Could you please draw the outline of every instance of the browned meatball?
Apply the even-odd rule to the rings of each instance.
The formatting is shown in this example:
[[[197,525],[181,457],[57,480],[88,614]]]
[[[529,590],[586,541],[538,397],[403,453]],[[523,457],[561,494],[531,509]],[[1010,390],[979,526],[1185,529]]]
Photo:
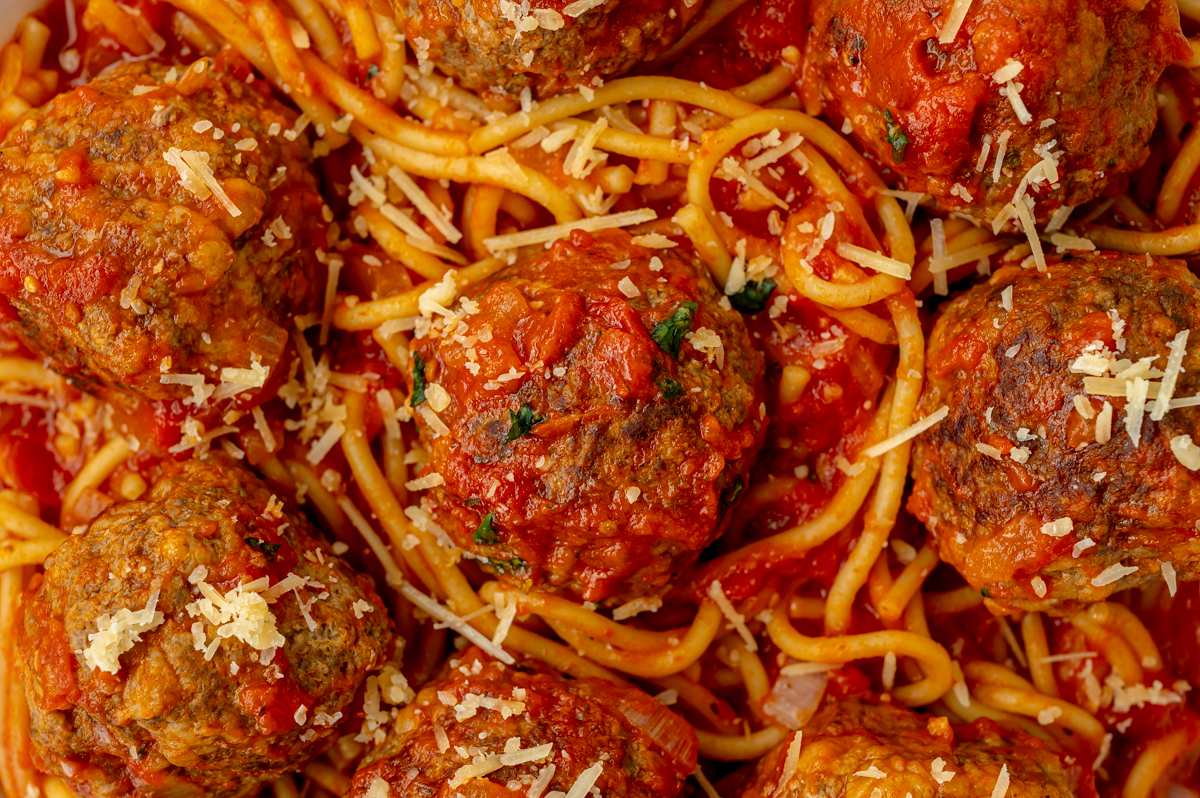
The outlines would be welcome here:
[[[1049,261],[1048,273],[1008,266],[942,307],[929,340],[928,381],[920,404],[923,416],[947,405],[950,414],[914,444],[912,464],[915,483],[908,508],[928,525],[942,556],[989,599],[992,610],[1041,609],[1062,612],[1175,572],[1181,580],[1200,575],[1200,450],[1200,407],[1177,407],[1156,420],[1151,400],[1140,414],[1125,395],[1141,383],[1153,395],[1169,381],[1171,345],[1190,329],[1187,346],[1173,345],[1183,357],[1173,394],[1177,398],[1200,394],[1200,282],[1178,261],[1102,252]]]
[[[250,794],[283,773],[299,769],[334,742],[365,678],[391,655],[391,620],[369,580],[336,557],[302,515],[284,510],[265,484],[244,468],[217,455],[183,464],[156,483],[146,499],[113,506],[94,520],[86,532],[71,537],[46,561],[44,577],[26,594],[18,665],[31,708],[33,753],[38,768],[67,779],[81,796],[120,796],[133,792],[182,796],[238,796]]]
[[[407,0],[400,5],[405,9],[407,38],[420,61],[430,60],[466,87],[510,102],[528,86],[537,98],[583,85],[594,87],[664,53],[677,40],[700,9],[702,0],[604,0],[580,13],[580,3],[569,0],[541,0],[532,7],[528,0]]]
[[[898,798],[938,795],[947,798],[975,798],[992,795],[1003,768],[1008,779],[1007,798],[1071,798],[1096,795],[1090,765],[1069,756],[1070,765],[1044,742],[1023,732],[982,718],[968,725],[951,725],[946,718],[918,714],[902,706],[857,695],[826,704],[800,732],[793,732],[759,762],[754,781],[740,798],[804,798],[808,796]],[[790,751],[797,753],[794,767],[787,767]]]
[[[471,292],[454,317],[413,340],[414,373],[425,387],[414,399],[421,440],[429,455],[424,474],[435,486],[425,494],[427,505],[457,544],[490,569],[515,583],[573,592],[586,600],[619,603],[635,597],[662,595],[725,526],[734,501],[743,489],[765,431],[761,390],[763,364],[738,313],[718,305],[720,295],[693,255],[637,247],[623,230],[592,235],[578,230],[542,255],[514,264]]]
[[[628,798],[672,798],[680,793],[686,778],[696,768],[697,742],[691,726],[642,691],[594,678],[568,679],[536,663],[507,666],[487,658],[473,647],[449,662],[443,675],[425,687],[401,713],[380,746],[369,753],[353,779],[346,798],[445,798],[454,794],[466,798],[527,797],[536,783],[542,796],[568,792],[577,781],[587,779],[601,795]]]
[[[993,220],[1013,199],[1018,186],[1031,177],[1026,194],[1036,201],[1034,214],[1042,219],[1061,206],[1074,206],[1105,193],[1144,162],[1157,116],[1155,85],[1167,64],[1189,55],[1174,0],[1129,3],[1116,0],[974,0],[953,42],[938,42],[955,0],[814,0],[807,69],[834,116],[847,121],[861,145],[903,178],[906,189],[930,193],[942,207]],[[1029,116],[1021,119],[1006,93],[1015,89]],[[1055,166],[1037,167],[1048,154]],[[993,171],[1003,151],[999,176]]]
[[[245,66],[207,58],[187,68],[142,61],[118,66],[84,86],[61,95],[10,130],[0,145],[0,288],[3,325],[64,372],[152,399],[193,399],[194,388],[164,375],[202,375],[210,393],[227,375],[222,369],[245,369],[240,381],[252,388],[278,369],[287,341],[290,315],[308,309],[316,281],[315,249],[326,244],[319,197],[306,141],[290,132],[297,116],[248,82]]]

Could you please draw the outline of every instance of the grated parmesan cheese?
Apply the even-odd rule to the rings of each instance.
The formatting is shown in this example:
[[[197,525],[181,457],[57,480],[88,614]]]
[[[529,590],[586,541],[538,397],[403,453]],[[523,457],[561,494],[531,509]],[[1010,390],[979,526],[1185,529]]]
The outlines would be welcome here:
[[[1063,517],[1042,525],[1041,530],[1042,533],[1052,537],[1059,538],[1063,537],[1073,531],[1073,520],[1067,517]]]
[[[947,16],[946,22],[939,33],[938,42],[943,45],[952,43],[956,38],[970,8],[972,0],[955,0]]]
[[[1191,434],[1175,436],[1170,441],[1170,449],[1180,463],[1191,471],[1200,470],[1200,448],[1193,442]]]
[[[135,612],[124,607],[111,617],[107,612],[97,618],[97,632],[88,635],[89,644],[82,652],[85,664],[90,668],[116,675],[120,669],[119,656],[132,649],[136,643],[141,642],[141,635],[159,627],[165,620],[163,613],[156,610],[159,592],[155,590],[150,594],[146,607]]]
[[[1170,596],[1173,597],[1176,595],[1177,587],[1177,576],[1176,571],[1173,565],[1170,561],[1163,561],[1160,565],[1160,569],[1162,574]]]
[[[836,249],[837,253],[842,257],[865,268],[905,280],[911,279],[912,267],[908,264],[874,251],[845,242],[839,242]]]
[[[942,407],[893,436],[864,450],[861,455],[867,458],[873,458],[878,457],[916,437],[934,426],[949,415],[949,407],[944,405]]]
[[[1168,345],[1169,353],[1157,398],[1151,410],[1150,418],[1154,421],[1161,421],[1170,406],[1179,374],[1183,371],[1182,364],[1186,351],[1186,347],[1190,331],[1185,329],[1177,334]]]
[[[758,650],[757,643],[745,623],[745,617],[737,611],[724,592],[719,580],[714,580],[707,589],[707,594],[717,605],[725,617],[741,638],[749,651],[754,652]]]
[[[1112,584],[1129,575],[1134,573],[1139,570],[1137,566],[1125,566],[1118,562],[1108,567],[1091,580],[1091,584],[1096,587],[1103,587]]]
[[[1003,764],[991,794],[991,798],[1004,798],[1008,790],[1010,782],[1010,778],[1008,773],[1006,764]]]

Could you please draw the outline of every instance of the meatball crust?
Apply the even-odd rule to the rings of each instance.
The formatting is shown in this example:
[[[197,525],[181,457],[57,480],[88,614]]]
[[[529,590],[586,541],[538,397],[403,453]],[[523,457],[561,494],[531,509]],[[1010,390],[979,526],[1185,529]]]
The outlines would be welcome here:
[[[445,480],[425,494],[427,505],[455,542],[489,569],[515,584],[574,593],[586,600],[618,604],[635,597],[663,595],[725,526],[734,500],[743,489],[766,429],[761,409],[763,358],[753,347],[740,314],[718,306],[719,293],[693,256],[638,247],[623,230],[591,235],[578,230],[540,256],[512,265],[475,290],[453,320],[414,340],[413,353],[422,363],[426,400],[416,407],[421,440],[429,455],[424,474]]]
[[[368,754],[352,781],[346,797],[441,798],[457,794],[469,798],[524,797],[539,776],[552,768],[554,773],[540,794],[567,793],[582,773],[598,763],[603,767],[594,785],[602,794],[630,798],[672,798],[680,794],[687,776],[695,769],[698,744],[691,726],[644,692],[593,678],[569,679],[537,663],[505,666],[472,647],[450,661],[442,675],[426,686],[402,712],[381,744]],[[550,753],[512,756],[525,762],[500,767],[468,779],[464,766],[547,745]]]
[[[1179,397],[1200,394],[1200,350],[1194,339],[1200,328],[1200,281],[1179,261],[1102,252],[1050,260],[1047,272],[1008,266],[940,308],[928,345],[927,382],[920,406],[925,416],[946,405],[950,415],[915,442],[912,457],[913,488],[908,508],[929,527],[941,555],[987,598],[992,611],[1045,610],[1059,613],[1157,579],[1163,562],[1171,562],[1182,580],[1200,575],[1200,545],[1195,524],[1200,517],[1200,474],[1186,468],[1173,452],[1171,441],[1186,436],[1200,443],[1200,407],[1177,407],[1155,422],[1147,401],[1137,444],[1129,430],[1126,397],[1087,395],[1084,381],[1105,375],[1124,394],[1126,382],[1111,375],[1145,357],[1154,369],[1166,369],[1170,343],[1183,330],[1193,331],[1173,395]],[[1137,570],[1109,583],[1115,565]],[[1104,441],[1107,416],[1111,416],[1111,439]],[[1159,371],[1149,371],[1147,378],[1160,385]]]
[[[321,197],[311,170],[311,153],[303,137],[287,140],[296,114],[247,83],[244,63],[217,58],[178,68],[147,61],[124,64],[55,99],[12,128],[0,146],[0,286],[3,326],[66,373],[155,400],[191,399],[192,387],[171,383],[163,374],[201,374],[218,383],[223,368],[278,370],[292,314],[309,310],[318,280],[315,250],[325,244]],[[171,154],[206,164],[239,215],[234,216],[190,167],[167,162]]]
[[[1008,798],[1071,798],[1096,795],[1090,768],[1076,764],[1069,766],[1042,741],[1018,729],[1004,727],[986,718],[967,725],[952,726],[945,717],[920,715],[902,706],[858,695],[826,704],[800,732],[793,732],[759,762],[752,785],[740,795],[744,798],[803,798],[807,796],[875,796],[879,798],[903,798],[907,795],[936,795],[948,798],[972,798],[990,795],[1005,765],[1009,779]],[[802,742],[794,771],[785,772],[789,749],[800,734]],[[943,764],[935,776],[936,760]],[[858,775],[867,770],[874,776]]]
[[[367,674],[391,655],[392,631],[388,613],[369,580],[332,553],[304,516],[282,509],[266,485],[245,468],[212,453],[207,460],[184,463],[155,484],[146,499],[112,506],[47,558],[44,575],[25,596],[18,669],[30,703],[33,751],[38,769],[64,777],[81,796],[119,796],[135,792],[195,796],[238,796],[251,794],[280,775],[300,768],[331,745]],[[157,623],[130,641],[113,672],[92,665],[85,653],[111,617],[148,607],[156,595]],[[207,596],[235,597],[239,585],[265,579],[274,586],[291,574],[309,581],[295,592],[263,593],[261,583],[235,617],[222,619]]]
[[[678,40],[702,6],[700,0],[605,0],[576,17],[564,11],[574,4],[565,0],[540,0],[535,8],[515,0],[407,0],[401,4],[407,12],[406,33],[420,60],[429,59],[464,86],[490,96],[498,104],[510,103],[528,86],[536,97],[544,97],[582,85],[597,86],[604,80],[622,75],[641,62],[660,56]]]
[[[848,120],[858,142],[904,179],[906,189],[931,194],[942,207],[991,220],[1013,201],[1018,186],[1048,152],[1056,163],[1055,172],[1030,181],[1028,193],[1036,202],[1035,215],[1043,219],[1061,206],[1075,206],[1104,194],[1145,161],[1157,114],[1155,86],[1165,67],[1188,53],[1173,0],[1128,3],[1115,0],[976,0],[952,43],[943,45],[937,40],[954,0],[815,0],[805,71],[818,83],[829,114]],[[1032,120],[1023,125],[995,74],[1014,60],[1024,67],[1012,79]],[[992,171],[1005,136],[1000,176]]]

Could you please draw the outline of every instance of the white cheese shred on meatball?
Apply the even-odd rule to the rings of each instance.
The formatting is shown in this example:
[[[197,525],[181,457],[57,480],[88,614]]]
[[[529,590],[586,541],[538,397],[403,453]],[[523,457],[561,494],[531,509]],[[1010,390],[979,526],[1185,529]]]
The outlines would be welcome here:
[[[153,590],[145,608],[135,612],[124,607],[112,616],[105,612],[97,620],[98,631],[88,635],[89,645],[82,652],[85,664],[90,668],[116,675],[120,669],[119,657],[141,641],[140,635],[149,632],[164,622],[164,614],[156,610],[159,591]]]
[[[757,642],[745,623],[745,617],[739,613],[724,592],[719,580],[714,580],[708,587],[707,594],[717,605],[725,617],[741,638],[749,651],[754,652],[758,650]]]

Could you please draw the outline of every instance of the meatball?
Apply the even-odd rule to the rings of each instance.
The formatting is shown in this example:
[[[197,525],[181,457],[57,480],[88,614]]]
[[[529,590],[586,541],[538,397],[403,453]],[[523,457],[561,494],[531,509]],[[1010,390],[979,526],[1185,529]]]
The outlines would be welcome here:
[[[333,743],[365,677],[393,654],[389,615],[369,580],[335,555],[303,516],[284,509],[265,484],[243,467],[214,454],[176,467],[155,484],[146,499],[112,506],[47,558],[44,576],[27,593],[21,627],[19,672],[30,703],[33,752],[38,768],[67,779],[81,796],[119,796],[133,792],[190,796],[244,796],[285,773],[299,769]]]
[[[1174,0],[1122,3],[1109,0],[975,0],[952,43],[938,42],[955,0],[815,0],[806,68],[833,115],[844,119],[861,145],[902,178],[907,189],[931,194],[942,207],[992,220],[1012,202],[1019,186],[1029,186],[1022,193],[1036,200],[1034,215],[1044,218],[1061,206],[1074,206],[1106,193],[1145,161],[1157,113],[1155,86],[1165,66],[1189,53]],[[1029,115],[1021,119],[1014,107],[1022,102]],[[1003,162],[998,177],[994,170],[999,157]],[[1008,92],[1020,94],[1014,103]]]
[[[696,768],[698,744],[691,726],[645,693],[595,678],[569,679],[535,663],[506,667],[471,647],[449,662],[443,675],[426,686],[401,713],[384,740],[367,756],[351,782],[346,798],[424,798],[460,795],[472,798],[511,796],[517,798],[531,794],[530,785],[541,784],[540,795],[566,794],[577,781],[588,780],[601,794],[626,798],[672,798],[680,794],[686,778]]]
[[[908,508],[929,527],[942,557],[987,597],[992,611],[1047,610],[1060,613],[1174,572],[1183,580],[1200,575],[1200,472],[1200,407],[1177,407],[1155,421],[1154,401],[1134,402],[1139,383],[1153,396],[1171,381],[1172,363],[1182,356],[1173,394],[1177,398],[1200,394],[1200,281],[1179,261],[1102,252],[1050,260],[1047,272],[1008,266],[940,308],[928,345],[927,382],[920,404],[925,416],[946,405],[949,415],[915,442],[912,458],[914,485]],[[1191,330],[1190,347],[1180,340]]]
[[[292,314],[309,309],[317,284],[316,249],[326,243],[308,144],[292,132],[296,114],[247,83],[237,65],[217,58],[181,68],[145,61],[122,65],[55,99],[12,128],[0,146],[0,295],[0,324],[65,373],[152,400],[194,400],[193,386],[163,375],[199,375],[209,380],[208,394],[230,368],[251,373],[241,381],[260,385],[280,366]]]
[[[763,357],[754,349],[740,315],[717,304],[720,296],[707,273],[692,255],[641,248],[623,230],[592,234],[576,231],[541,255],[510,266],[473,291],[453,317],[413,341],[414,378],[425,387],[413,399],[422,442],[427,451],[425,503],[456,543],[490,570],[515,583],[571,592],[589,601],[616,603],[665,593],[727,524],[730,508],[744,487],[765,431],[762,385]]]
[[[1005,794],[1011,798],[1071,798],[1096,794],[1089,763],[1066,764],[1063,757],[1042,741],[1022,731],[1000,725],[986,718],[967,725],[952,726],[946,718],[918,714],[905,707],[859,695],[826,704],[800,732],[793,732],[759,762],[753,782],[740,798],[802,798],[806,796],[874,796],[878,798],[903,798],[907,795],[935,795],[956,798],[991,795],[1003,768],[1009,781]],[[793,756],[794,766],[788,767],[789,753]]]
[[[650,0],[649,4],[632,0],[604,0],[585,11],[574,10],[580,3],[563,0],[542,0],[532,10],[528,0],[407,0],[399,5],[406,14],[406,35],[420,61],[431,61],[466,87],[488,95],[499,104],[512,103],[526,87],[538,98],[580,86],[596,86],[666,52],[678,39],[701,8],[701,0]]]

